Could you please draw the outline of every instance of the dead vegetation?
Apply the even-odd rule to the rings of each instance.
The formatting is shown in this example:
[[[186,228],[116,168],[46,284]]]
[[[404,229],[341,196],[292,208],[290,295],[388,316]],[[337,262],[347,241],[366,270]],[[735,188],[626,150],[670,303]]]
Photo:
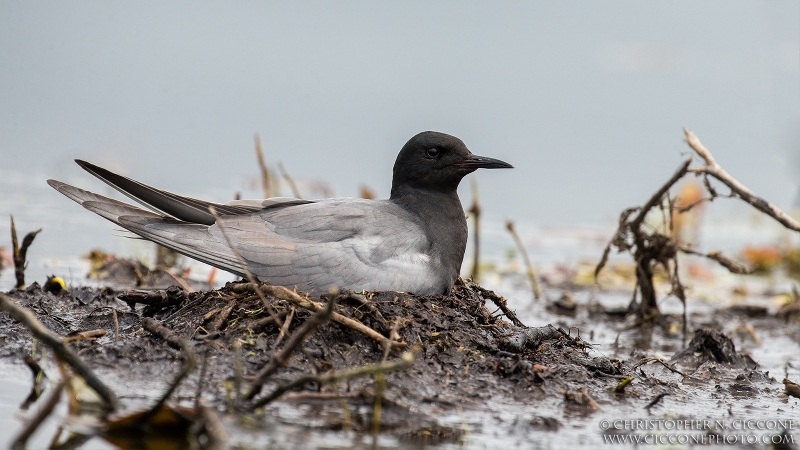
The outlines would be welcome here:
[[[605,266],[612,246],[619,252],[627,252],[632,255],[635,263],[636,286],[628,311],[636,314],[639,323],[652,320],[660,314],[654,282],[654,272],[658,267],[668,274],[671,286],[669,294],[677,297],[684,305],[685,312],[686,294],[679,275],[678,253],[701,256],[715,261],[733,273],[740,274],[752,273],[753,269],[731,259],[716,251],[705,253],[696,250],[674,233],[676,217],[689,211],[704,202],[710,202],[719,197],[738,198],[792,230],[800,231],[800,225],[787,214],[755,194],[730,175],[718,164],[709,150],[705,148],[693,132],[684,128],[686,142],[705,164],[692,166],[693,158],[689,157],[663,185],[640,207],[628,208],[621,213],[617,230],[607,245],[594,273],[596,279]],[[691,174],[702,179],[707,196],[685,206],[676,198],[670,195],[670,189],[680,180]],[[661,212],[662,222],[660,226],[652,227],[646,223],[647,216],[656,211]],[[712,179],[731,190],[728,194],[720,195]],[[684,313],[684,333],[687,319]]]

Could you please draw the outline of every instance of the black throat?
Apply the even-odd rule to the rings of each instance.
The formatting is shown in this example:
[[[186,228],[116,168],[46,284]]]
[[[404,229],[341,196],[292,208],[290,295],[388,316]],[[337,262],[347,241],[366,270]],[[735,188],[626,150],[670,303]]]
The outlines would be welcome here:
[[[446,289],[450,288],[459,276],[468,237],[467,223],[462,205],[455,189],[435,190],[423,189],[403,184],[395,184],[389,200],[418,217],[432,246],[432,253],[439,261],[441,268],[446,275],[449,283]]]

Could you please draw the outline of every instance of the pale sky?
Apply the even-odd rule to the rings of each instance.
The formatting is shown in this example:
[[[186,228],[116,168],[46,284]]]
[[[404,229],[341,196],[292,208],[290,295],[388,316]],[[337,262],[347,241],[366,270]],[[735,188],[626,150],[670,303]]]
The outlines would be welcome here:
[[[253,151],[253,133],[260,132],[269,163],[280,161],[298,179],[327,179],[337,196],[355,196],[363,183],[384,197],[389,195],[392,163],[401,146],[418,131],[435,130],[459,136],[474,153],[504,159],[517,167],[510,171],[485,171],[477,175],[486,214],[549,224],[591,223],[615,217],[621,209],[644,202],[681,162],[683,126],[693,129],[728,171],[759,194],[785,208],[794,200],[800,175],[800,1],[723,1],[393,2],[34,2],[0,1],[0,175],[29,173],[27,183],[44,183],[45,178],[80,179],[72,158],[83,158],[160,187],[190,195],[234,191],[258,172]],[[468,183],[463,183],[462,200],[466,207],[470,200]],[[68,202],[55,193],[41,201]]]

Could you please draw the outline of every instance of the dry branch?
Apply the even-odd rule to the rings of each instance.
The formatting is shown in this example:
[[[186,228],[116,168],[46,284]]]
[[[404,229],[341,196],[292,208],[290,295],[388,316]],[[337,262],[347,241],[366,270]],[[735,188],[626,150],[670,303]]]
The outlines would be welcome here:
[[[716,161],[709,150],[704,146],[692,131],[684,128],[685,138],[688,145],[705,161],[706,166],[691,170],[696,173],[705,173],[712,176],[727,186],[740,198],[760,211],[772,217],[787,228],[791,229],[795,231],[800,231],[800,223],[781,210],[765,200],[758,196],[737,180],[728,174]]]
[[[83,361],[80,357],[62,342],[60,338],[52,333],[39,322],[32,312],[15,304],[11,298],[4,294],[0,293],[0,308],[4,310],[14,319],[30,330],[34,337],[52,349],[60,360],[71,367],[75,373],[82,377],[86,382],[108,405],[113,411],[118,405],[116,397],[112,391],[105,385]]]
[[[414,346],[410,352],[403,353],[398,359],[384,363],[364,366],[340,372],[330,372],[326,374],[313,376],[304,376],[285,385],[278,388],[267,396],[260,399],[248,408],[252,411],[259,408],[273,401],[288,391],[298,388],[310,383],[325,384],[335,383],[352,379],[363,376],[382,374],[404,369],[410,367],[414,362],[417,356],[421,351],[420,346]]]
[[[327,305],[313,316],[304,322],[302,326],[294,332],[284,347],[279,351],[273,354],[269,362],[257,373],[254,381],[245,397],[248,401],[257,395],[260,391],[262,386],[275,371],[287,364],[292,355],[309,337],[315,333],[318,328],[330,319],[335,305],[338,292],[332,292]],[[286,324],[290,321],[287,319]]]
[[[386,345],[388,341],[392,347],[398,349],[402,349],[406,347],[406,343],[391,341],[387,338],[371,328],[354,319],[346,317],[337,313],[332,313],[331,320],[346,326],[367,336],[376,341],[382,345]],[[323,304],[312,301],[284,287],[278,286],[260,285],[265,292],[279,299],[285,300],[310,311],[319,311],[325,307]]]

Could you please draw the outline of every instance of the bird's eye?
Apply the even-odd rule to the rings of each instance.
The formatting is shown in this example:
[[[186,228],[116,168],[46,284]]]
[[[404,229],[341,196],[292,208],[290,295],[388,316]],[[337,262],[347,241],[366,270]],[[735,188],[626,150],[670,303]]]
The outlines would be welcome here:
[[[426,150],[427,157],[428,156],[432,158],[438,157],[440,155],[440,151],[438,148],[434,147]]]

